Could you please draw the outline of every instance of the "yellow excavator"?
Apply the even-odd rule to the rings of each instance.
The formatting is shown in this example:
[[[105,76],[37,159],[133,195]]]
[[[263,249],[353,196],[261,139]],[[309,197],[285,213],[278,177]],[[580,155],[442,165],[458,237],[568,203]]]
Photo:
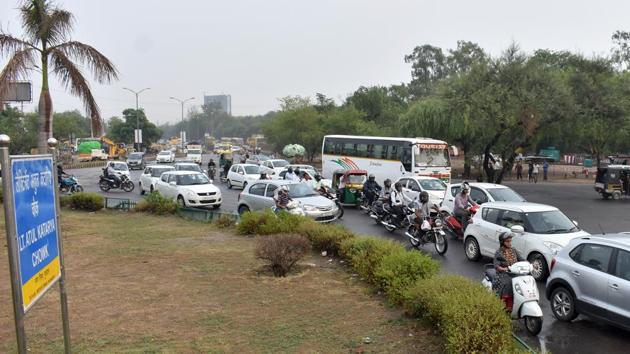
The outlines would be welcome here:
[[[126,147],[124,143],[116,143],[110,139],[103,135],[100,139],[104,149],[107,151],[109,159],[114,159],[118,158],[122,159],[126,158],[127,152]]]

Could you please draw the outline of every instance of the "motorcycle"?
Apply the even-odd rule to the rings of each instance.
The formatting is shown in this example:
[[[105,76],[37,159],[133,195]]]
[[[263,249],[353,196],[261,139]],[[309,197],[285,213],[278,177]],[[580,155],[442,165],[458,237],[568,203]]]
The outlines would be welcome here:
[[[538,335],[542,329],[543,317],[543,313],[539,304],[539,293],[535,279],[531,274],[533,268],[532,264],[526,261],[515,263],[508,267],[508,273],[512,276],[511,283],[513,294],[512,296],[501,296],[512,319],[523,319],[527,331],[532,335]],[[493,263],[485,265],[484,277],[482,280],[482,285],[493,293],[492,285],[497,275]]]
[[[299,202],[294,200],[292,200],[287,204],[287,208],[284,211],[288,213],[293,215],[304,216],[306,215],[304,211],[304,210]],[[274,213],[278,212],[276,206],[271,207],[271,208]]]
[[[372,188],[373,189],[368,189],[363,195],[363,197],[361,201],[360,207],[366,214],[370,214],[372,211],[372,206],[376,201],[377,198],[378,200],[379,190]],[[374,200],[371,204],[369,201],[369,198],[366,196],[370,195],[370,194],[374,196]]]
[[[59,185],[59,189],[60,191],[65,193],[66,192],[72,193],[83,192],[84,189],[82,185],[80,185],[76,176],[72,175],[64,175],[66,176],[62,177],[61,182]]]
[[[208,177],[212,180],[216,179],[215,178],[216,171],[214,166],[210,166],[208,169]]]
[[[387,231],[392,232],[396,231],[398,229],[407,229],[413,222],[413,217],[415,216],[413,210],[406,206],[402,206],[404,216],[401,221],[397,221],[397,216],[392,212],[391,208],[387,212],[382,218],[380,222],[385,228]]]
[[[461,222],[459,218],[445,210],[441,210],[440,212],[443,225],[444,229],[450,234],[457,239],[461,240],[463,239],[465,230],[463,228]],[[471,218],[475,215],[479,208],[479,205],[474,205],[468,208],[470,215],[466,224],[470,224]]]
[[[370,218],[374,219],[377,224],[381,224],[382,221],[391,211],[388,203],[385,203],[381,200],[377,200],[370,206],[369,210],[369,214]]]
[[[111,189],[115,189],[119,188],[126,192],[130,192],[134,190],[135,187],[133,182],[125,175],[119,175],[120,179],[120,184],[117,184],[113,178],[109,178],[102,175],[101,174],[99,182],[99,187],[103,192],[107,192]]]
[[[408,215],[408,217],[411,224],[405,233],[409,240],[412,246],[418,249],[427,243],[434,243],[436,251],[439,255],[443,255],[447,252],[448,244],[444,230],[442,228],[443,223],[439,217],[438,218],[437,213],[431,213],[432,215],[425,219],[419,227],[415,223],[415,214]]]
[[[322,190],[320,190],[320,194],[334,202],[337,207],[338,207],[339,211],[338,219],[342,218],[344,214],[344,209],[338,198],[336,194],[331,191],[330,188],[326,187],[327,186],[322,186]]]

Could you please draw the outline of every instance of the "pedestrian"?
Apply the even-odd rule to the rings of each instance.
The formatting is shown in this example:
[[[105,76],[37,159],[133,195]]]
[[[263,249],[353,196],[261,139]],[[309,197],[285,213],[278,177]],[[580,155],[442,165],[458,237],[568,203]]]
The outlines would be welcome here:
[[[548,180],[548,175],[549,163],[545,160],[543,164],[543,178],[545,181]]]
[[[538,183],[537,182],[539,171],[539,167],[540,167],[538,163],[535,163],[533,166],[532,176],[534,183]]]
[[[520,160],[518,160],[516,166],[516,175],[517,180],[522,180],[523,178],[522,171],[523,173],[523,168],[522,161]]]
[[[528,182],[532,182],[533,180],[533,172],[534,166],[533,162],[530,161],[528,164]]]

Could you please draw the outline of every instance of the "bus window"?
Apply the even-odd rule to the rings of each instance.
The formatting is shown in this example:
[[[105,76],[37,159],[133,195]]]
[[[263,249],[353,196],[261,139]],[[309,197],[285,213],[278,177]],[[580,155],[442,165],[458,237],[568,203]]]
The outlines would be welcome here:
[[[401,161],[404,167],[407,172],[412,172],[412,152],[411,147],[403,147],[402,150],[402,156]]]
[[[334,154],[337,155],[341,155],[342,151],[342,143],[336,142],[334,144]]]
[[[333,154],[334,152],[334,142],[329,139],[326,139],[324,145],[324,154]]]
[[[391,145],[389,148],[389,160],[401,160],[400,147],[395,145]]]
[[[355,156],[356,154],[356,145],[351,143],[345,143],[347,144],[343,144],[343,149],[342,154],[348,156]]]
[[[373,147],[373,154],[372,158],[381,159],[387,159],[387,145],[375,144]]]
[[[368,145],[366,144],[357,144],[356,147],[356,156],[359,157],[368,157]]]
[[[367,147],[367,152],[366,157],[371,158],[375,158],[375,154],[374,151],[375,145],[373,144],[368,144]]]

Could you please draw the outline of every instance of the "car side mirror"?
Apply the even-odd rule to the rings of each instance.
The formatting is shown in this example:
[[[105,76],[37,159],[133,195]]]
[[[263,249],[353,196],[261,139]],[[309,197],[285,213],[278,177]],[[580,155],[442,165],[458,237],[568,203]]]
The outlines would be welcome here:
[[[572,220],[573,224],[577,227],[579,226],[578,222],[574,220]]]
[[[238,174],[242,175],[245,173],[243,171],[239,171]]]
[[[524,227],[520,225],[515,225],[510,228],[510,229],[513,233],[517,234],[521,234],[525,232]]]
[[[172,181],[168,183],[170,184],[168,185],[172,186],[176,186],[176,182]]]

